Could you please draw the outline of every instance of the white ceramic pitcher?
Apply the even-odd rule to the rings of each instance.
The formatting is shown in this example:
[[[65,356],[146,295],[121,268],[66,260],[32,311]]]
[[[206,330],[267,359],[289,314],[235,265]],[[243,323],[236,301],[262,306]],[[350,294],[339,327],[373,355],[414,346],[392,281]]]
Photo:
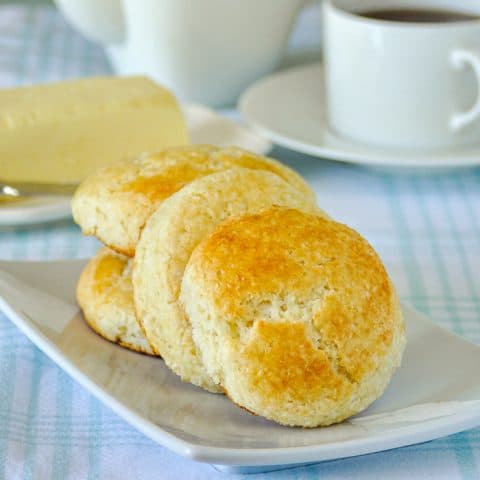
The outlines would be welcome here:
[[[170,88],[181,98],[217,106],[232,103],[249,84],[273,70],[281,60],[296,16],[306,0],[56,0],[58,7],[78,30],[88,37],[103,44],[116,72],[120,74],[146,74]]]

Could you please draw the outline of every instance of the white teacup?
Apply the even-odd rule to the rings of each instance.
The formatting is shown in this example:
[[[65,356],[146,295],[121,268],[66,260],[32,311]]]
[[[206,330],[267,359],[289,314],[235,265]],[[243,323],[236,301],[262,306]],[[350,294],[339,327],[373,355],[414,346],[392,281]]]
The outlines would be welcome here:
[[[80,31],[90,38],[103,43],[116,71],[121,74],[145,73],[175,91],[180,98],[215,105],[231,104],[250,83],[273,70],[282,59],[292,27],[299,9],[305,4],[304,0],[55,0],[61,11]]]
[[[413,149],[450,148],[480,143],[480,2],[476,0],[370,0],[325,0],[323,9],[327,115],[331,128],[345,137],[378,146]],[[369,18],[360,14],[364,12],[387,8],[443,10],[471,14],[479,18],[448,22],[418,23]]]

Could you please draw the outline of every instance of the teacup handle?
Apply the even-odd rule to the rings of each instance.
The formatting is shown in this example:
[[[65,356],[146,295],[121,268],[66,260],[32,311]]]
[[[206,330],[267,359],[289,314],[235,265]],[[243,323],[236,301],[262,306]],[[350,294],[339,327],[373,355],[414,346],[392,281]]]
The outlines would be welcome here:
[[[452,67],[458,70],[470,66],[472,69],[476,77],[478,87],[477,98],[472,108],[465,112],[457,113],[452,116],[450,120],[450,128],[455,132],[460,130],[472,123],[480,117],[480,53],[474,50],[464,49],[456,49],[451,53],[450,60]]]

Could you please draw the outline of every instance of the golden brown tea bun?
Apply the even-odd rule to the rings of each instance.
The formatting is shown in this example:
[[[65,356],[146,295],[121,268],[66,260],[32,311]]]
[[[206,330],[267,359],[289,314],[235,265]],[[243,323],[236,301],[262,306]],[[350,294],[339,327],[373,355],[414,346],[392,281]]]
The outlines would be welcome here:
[[[136,249],[133,272],[134,296],[137,316],[154,351],[162,356],[168,366],[184,380],[216,393],[222,389],[213,382],[205,370],[191,335],[191,327],[178,301],[183,273],[192,251],[203,238],[214,230],[218,224],[232,216],[259,210],[275,204],[290,206],[313,212],[319,212],[311,196],[294,187],[279,176],[268,171],[237,168],[205,176],[192,182],[164,201],[147,222]]]
[[[90,260],[81,273],[77,287],[77,301],[82,309],[86,320],[93,330],[103,337],[111,341],[133,350],[153,355],[152,351],[136,320],[133,299],[133,289],[131,276],[132,262],[130,258],[116,253],[104,247]]]
[[[217,385],[222,385],[229,397],[237,404],[254,413],[286,425],[310,427],[335,423],[361,411],[381,395],[395,370],[400,364],[405,342],[405,330],[397,295],[380,259],[371,246],[357,232],[337,222],[293,209],[273,207],[258,213],[239,216],[223,223],[200,243],[191,256],[183,276],[180,299],[193,330],[193,337],[209,375]]]
[[[74,220],[80,225],[84,234],[97,236],[105,245],[118,252],[132,257],[142,229],[149,217],[164,200],[193,180],[206,175],[235,167],[267,170],[277,174],[308,197],[314,200],[314,193],[300,176],[291,169],[272,159],[257,155],[236,147],[223,148],[205,145],[168,148],[154,154],[146,155],[131,161],[121,162],[115,165],[102,168],[82,182],[73,197],[72,208]]]

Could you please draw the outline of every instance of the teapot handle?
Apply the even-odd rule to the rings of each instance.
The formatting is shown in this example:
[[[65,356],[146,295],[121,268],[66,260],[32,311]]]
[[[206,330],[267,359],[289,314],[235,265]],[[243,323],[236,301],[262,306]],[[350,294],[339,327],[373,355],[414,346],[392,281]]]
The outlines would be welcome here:
[[[123,14],[123,0],[53,0],[59,9],[71,23],[75,27],[89,39],[105,44],[118,44],[123,42],[125,34],[125,30]]]

